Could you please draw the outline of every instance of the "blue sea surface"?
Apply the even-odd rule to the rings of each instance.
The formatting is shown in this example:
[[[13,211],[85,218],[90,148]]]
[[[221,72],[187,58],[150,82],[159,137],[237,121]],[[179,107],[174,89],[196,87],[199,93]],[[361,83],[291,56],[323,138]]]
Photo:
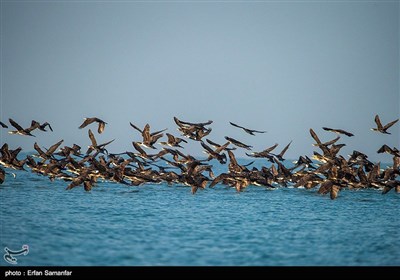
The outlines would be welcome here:
[[[170,266],[318,266],[400,265],[400,195],[392,191],[385,195],[376,190],[342,190],[336,200],[317,194],[315,190],[288,188],[279,188],[268,190],[262,187],[251,186],[241,193],[219,184],[213,189],[199,190],[194,196],[190,192],[190,188],[178,185],[150,184],[134,187],[101,181],[91,192],[85,192],[81,186],[69,191],[64,190],[69,183],[58,179],[52,183],[45,177],[27,172],[17,172],[17,178],[7,175],[6,180],[0,187],[1,250],[5,247],[19,251],[24,244],[29,245],[29,254],[17,257],[19,265],[38,265],[57,266],[61,265],[104,266],[151,266],[155,265]],[[8,265],[2,257],[1,265]]]

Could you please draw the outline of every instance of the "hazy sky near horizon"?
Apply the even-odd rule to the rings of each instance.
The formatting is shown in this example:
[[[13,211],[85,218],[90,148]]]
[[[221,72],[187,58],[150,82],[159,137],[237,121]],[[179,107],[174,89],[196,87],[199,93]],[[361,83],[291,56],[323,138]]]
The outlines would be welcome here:
[[[118,1],[1,1],[1,71],[0,120],[7,123],[10,117],[25,127],[29,126],[32,119],[50,122],[55,132],[34,131],[36,138],[8,134],[6,129],[0,129],[1,143],[7,142],[11,148],[21,147],[31,151],[36,140],[40,146],[48,147],[62,138],[65,145],[80,144],[86,152],[86,146],[90,143],[86,129],[77,129],[85,117],[97,116],[108,123],[104,133],[96,136],[99,143],[116,139],[109,147],[110,152],[133,150],[131,141],[140,141],[140,134],[129,126],[130,121],[141,127],[149,123],[153,131],[167,128],[170,133],[179,135],[172,117],[193,122],[214,121],[209,139],[219,143],[225,142],[224,136],[229,136],[254,146],[254,151],[259,151],[279,142],[278,153],[289,141],[294,140],[286,158],[296,158],[300,155],[311,155],[314,149],[308,129],[313,128],[324,142],[337,135],[321,130],[323,126],[346,129],[356,135],[350,138],[343,136],[340,142],[347,144],[342,153],[346,155],[355,149],[366,153],[374,160],[390,161],[391,156],[375,154],[382,144],[399,147],[399,123],[390,129],[391,135],[382,135],[371,131],[375,114],[379,114],[384,124],[400,116],[399,77],[399,1],[324,1],[250,2],[169,1],[153,2]],[[269,131],[253,137],[229,125],[229,120],[250,128]],[[200,144],[189,144],[184,153],[199,155],[201,150]],[[241,148],[237,156],[244,154]]]

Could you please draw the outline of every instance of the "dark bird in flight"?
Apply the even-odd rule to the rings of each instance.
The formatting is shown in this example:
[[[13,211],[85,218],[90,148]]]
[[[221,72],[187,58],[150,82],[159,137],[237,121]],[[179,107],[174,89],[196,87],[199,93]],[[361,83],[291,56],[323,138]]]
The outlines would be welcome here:
[[[376,152],[379,153],[386,153],[390,154],[394,156],[399,156],[400,158],[400,152],[395,146],[393,149],[387,145],[385,144]]]
[[[149,123],[148,125],[147,123],[143,130],[136,126],[132,123],[130,122],[131,127],[137,130],[138,131],[142,134],[145,133],[143,132],[147,129],[147,125],[149,130],[150,128]],[[153,132],[149,135],[151,136],[154,136],[163,132],[168,129],[164,129],[159,131]]]
[[[20,126],[20,125],[10,118],[9,117],[9,121],[12,126],[18,130],[10,131],[9,132],[10,134],[14,134],[23,135],[31,136],[35,137],[35,136],[31,134],[31,130],[32,131],[37,128],[37,125],[35,125],[25,129]]]
[[[104,130],[107,123],[100,119],[96,117],[91,117],[93,118],[84,118],[84,122],[79,126],[79,129],[81,129],[94,122],[97,122],[98,124],[98,133],[101,134]]]
[[[148,124],[146,124],[142,132],[143,142],[139,142],[137,143],[148,148],[157,149],[153,146],[157,141],[157,140],[163,136],[162,132],[166,129],[163,130],[151,133],[150,132],[150,125]]]
[[[31,127],[32,127],[36,126],[39,130],[43,131],[47,132],[46,127],[47,125],[52,132],[53,130],[51,126],[48,122],[46,122],[42,124],[41,124],[38,122],[34,120],[32,120]]]
[[[254,136],[256,135],[253,133],[266,133],[266,131],[260,131],[246,128],[242,126],[236,124],[232,122],[230,122],[231,125],[235,127],[241,128],[242,129],[247,133]]]
[[[0,126],[1,124],[2,128],[8,128],[8,126],[2,122],[0,120]]]
[[[390,122],[384,126],[382,124],[378,115],[376,115],[375,118],[375,122],[377,125],[377,127],[376,128],[372,128],[371,130],[383,133],[384,134],[392,134],[386,131],[397,122],[398,122],[399,119],[397,119],[393,121]]]
[[[139,152],[139,154],[135,154],[135,156],[141,157],[143,159],[148,160],[152,160],[153,155],[148,155],[140,146],[140,144],[136,142],[132,142],[133,147]]]
[[[187,141],[181,138],[173,136],[172,134],[166,133],[166,134],[168,138],[167,142],[160,142],[161,145],[166,145],[172,147],[178,147],[183,148],[179,143],[183,142],[187,143]]]
[[[337,138],[331,140],[324,143],[318,144],[311,144],[314,146],[319,146],[317,147],[324,146],[326,147],[335,143],[340,139],[340,136],[335,137]],[[315,133],[314,131],[314,135],[316,135]]]
[[[273,151],[278,145],[277,143],[272,146],[263,150],[264,151],[258,152],[246,153],[247,156],[257,158],[267,158],[270,162],[274,163],[273,156],[274,155],[269,152]]]
[[[287,144],[281,152],[277,155],[274,155],[281,161],[283,161],[284,160],[283,155],[285,154],[292,142],[291,140],[289,143],[290,144]]]
[[[138,131],[142,134],[143,140],[142,142],[135,142],[138,144],[145,147],[149,148],[156,149],[153,145],[157,142],[157,140],[163,136],[162,132],[166,130],[167,129],[165,129],[151,133],[150,132],[150,125],[148,124],[147,123],[143,129],[143,130],[139,128],[130,122],[131,127],[132,127]]]
[[[319,138],[315,132],[311,127],[310,130],[309,130],[312,137],[316,142],[317,143],[312,145],[316,146],[321,146],[322,144],[322,143]]]
[[[227,140],[234,145],[240,147],[244,148],[248,150],[251,150],[252,146],[248,145],[245,144],[239,141],[234,139],[227,136],[225,136],[226,141]]]
[[[218,160],[221,164],[225,164],[227,160],[226,154],[221,154],[219,153],[223,152],[230,143],[231,142],[227,142],[223,145],[214,150],[203,142],[202,140],[201,142],[201,146],[205,149],[205,153],[209,155],[210,156],[206,159],[209,160],[210,160],[214,158]]]
[[[114,141],[115,139],[112,140],[102,144],[98,145],[93,133],[92,132],[89,128],[88,134],[90,139],[92,143],[88,148],[87,152],[86,153],[87,155],[91,153],[94,149],[97,152],[105,153],[104,152],[108,153],[106,149],[104,147]]]
[[[351,133],[341,129],[335,129],[326,127],[322,127],[325,131],[329,131],[339,134],[343,134],[349,137],[351,137],[355,135]]]
[[[38,153],[38,157],[42,158],[44,160],[49,159],[53,157],[53,154],[60,145],[62,144],[63,140],[60,140],[60,141],[51,146],[46,152],[40,149],[39,145],[38,145],[36,141],[34,144],[34,148]]]
[[[315,140],[316,144],[313,144],[313,146],[317,146],[323,151],[324,155],[329,155],[330,153],[329,149],[327,146],[331,144],[336,142],[340,137],[337,138],[325,143],[322,143],[319,138],[315,132],[312,128],[309,129],[310,133],[313,139]]]
[[[212,141],[208,139],[205,140],[209,143],[209,144],[215,148],[219,148],[223,145],[221,145]],[[235,147],[229,148],[227,147],[226,146],[225,150],[234,150],[237,148]]]
[[[53,154],[64,157],[68,157],[70,155],[80,156],[81,154],[80,149],[81,151],[81,147],[79,145],[75,144],[74,143],[72,147],[66,146],[65,146],[62,148],[56,153]]]
[[[180,127],[185,126],[194,126],[198,128],[204,128],[204,126],[209,125],[214,122],[212,120],[206,121],[208,122],[198,123],[193,123],[185,121],[179,120],[178,118],[174,117],[174,120],[176,124]]]
[[[296,165],[292,168],[295,169],[300,166],[304,166],[309,168],[312,169],[317,169],[311,164],[313,164],[312,160],[307,156],[299,156],[299,160],[292,162]]]
[[[202,123],[194,123],[182,121],[175,117],[174,116],[174,121],[178,126],[178,130],[183,133],[184,136],[196,141],[201,141],[201,139],[209,134],[213,130],[210,128],[206,128],[205,126],[210,124],[214,121],[210,120]]]

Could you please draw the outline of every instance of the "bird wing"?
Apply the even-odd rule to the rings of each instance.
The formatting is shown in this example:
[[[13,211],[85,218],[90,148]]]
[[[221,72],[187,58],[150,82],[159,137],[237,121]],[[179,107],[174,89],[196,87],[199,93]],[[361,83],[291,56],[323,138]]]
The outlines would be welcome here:
[[[37,126],[38,128],[40,125],[40,123],[34,120],[32,120],[31,123],[31,127]]]
[[[34,130],[40,127],[40,123],[34,120],[32,120],[31,125],[30,127],[25,129],[25,132],[29,133]]]
[[[163,137],[163,134],[157,134],[153,136],[150,136],[150,141],[151,145],[155,143],[156,143],[156,142],[159,138]]]
[[[34,144],[34,149],[38,152],[39,156],[42,156],[46,154],[41,149],[37,143],[36,141]]]
[[[185,125],[176,117],[174,117],[174,121],[179,127],[183,127]]]
[[[229,141],[227,142],[223,145],[215,149],[215,152],[219,154],[221,152],[227,148],[230,143]]]
[[[233,153],[229,150],[228,149],[228,154],[231,164],[236,165],[234,166],[238,166],[237,160],[236,159]]]
[[[326,127],[322,127],[324,130],[333,132],[343,134],[350,137],[353,136],[355,135],[342,129],[335,129]]]
[[[255,157],[255,158],[259,157],[263,157],[259,154],[261,153],[255,152],[250,153],[252,154],[246,153],[245,154],[250,157]]]
[[[292,142],[291,140],[289,143],[289,144],[286,145],[284,149],[283,149],[279,155],[280,157],[284,157],[283,156],[288,149]]]
[[[147,154],[140,146],[140,145],[135,142],[132,142],[132,144],[137,151],[141,154],[143,155],[147,155]]]
[[[311,127],[310,129],[310,133],[312,137],[317,143],[319,145],[321,145],[321,142],[317,135]]]
[[[355,135],[354,134],[341,129],[339,129],[338,132],[346,135],[347,136],[351,137]]]
[[[98,130],[99,135],[100,134],[104,131],[105,127],[105,123],[106,122],[102,121],[100,123],[99,121]]]
[[[176,142],[175,138],[172,134],[168,133],[166,133],[166,134],[168,138],[168,143],[170,143],[171,144]]]
[[[328,131],[335,132],[335,129],[330,128],[326,127],[322,127],[323,130]]]
[[[62,144],[63,140],[60,140],[60,141],[56,143],[49,148],[46,153],[47,156],[51,156],[60,145]]]
[[[44,129],[47,125],[52,132],[53,130],[51,126],[48,122],[46,122],[43,124],[42,125],[41,127]]]
[[[4,128],[8,128],[8,126],[7,125],[0,121],[0,125]]]
[[[20,131],[24,130],[20,125],[10,118],[9,117],[9,121],[11,125],[19,131]]]
[[[229,122],[232,126],[237,127],[242,129],[246,129],[245,128],[239,125],[232,122]]]
[[[252,133],[265,133],[268,131],[262,131],[251,129],[247,129],[245,130],[246,132],[248,131],[253,132],[248,134],[255,135]]]
[[[267,154],[274,150],[278,145],[278,143],[275,143],[274,145],[266,149],[259,153],[262,154]]]
[[[228,174],[226,173],[222,173],[214,179],[209,186],[209,188],[212,188],[221,181],[223,180],[232,177]]]
[[[98,146],[100,148],[102,148],[111,143],[116,139],[112,139],[114,140],[111,140]]]
[[[178,137],[175,137],[175,138],[177,142],[178,143],[183,142],[188,143],[186,140]]]
[[[251,129],[249,129],[239,125],[232,122],[229,122],[231,125],[242,129],[247,133],[251,135],[254,135],[254,132],[259,133],[264,133],[267,131],[262,131]]]
[[[383,128],[383,126],[380,120],[379,115],[376,115],[375,118],[375,122],[377,125],[378,130],[382,130]]]
[[[95,118],[85,118],[83,123],[79,126],[79,129],[81,129],[94,122],[95,120]]]
[[[325,146],[328,146],[337,142],[340,138],[340,136],[337,136],[336,138],[326,142],[321,145]]]
[[[240,147],[250,150],[251,150],[252,146],[248,145],[245,144],[239,141],[229,137],[225,136],[225,139],[229,141],[233,144]]]
[[[97,142],[94,135],[90,129],[89,128],[88,134],[90,139],[92,143],[92,146],[95,147],[97,146]]]
[[[385,144],[381,146],[377,152],[378,153],[382,153],[389,152],[387,153],[393,152],[391,148]]]
[[[214,154],[214,151],[207,145],[202,141],[199,142],[201,142],[201,146],[210,154]]]
[[[392,126],[397,122],[400,120],[398,119],[395,120],[391,122],[390,122],[383,127],[384,130],[386,130]]]
[[[143,131],[132,123],[130,122],[131,127],[132,127],[141,133],[143,133]]]
[[[150,134],[150,136],[154,136],[163,132],[168,129],[162,129],[164,130],[157,131]]]
[[[200,123],[194,123],[183,121],[177,119],[180,124],[181,122],[181,124],[190,126],[203,127],[212,123],[214,122],[211,120],[210,120],[206,122]]]
[[[206,139],[207,142],[215,148],[220,148],[218,147],[222,146],[208,139]]]

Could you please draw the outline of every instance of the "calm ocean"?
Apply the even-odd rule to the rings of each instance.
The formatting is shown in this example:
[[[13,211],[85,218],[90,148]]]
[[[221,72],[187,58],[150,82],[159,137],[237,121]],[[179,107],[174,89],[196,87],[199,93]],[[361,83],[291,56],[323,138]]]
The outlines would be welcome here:
[[[17,178],[6,175],[6,181],[0,187],[1,251],[5,247],[19,251],[24,244],[29,245],[29,254],[18,257],[18,265],[149,266],[153,265],[212,266],[228,265],[243,266],[253,265],[268,266],[338,265],[342,266],[375,265],[400,265],[400,196],[393,191],[383,196],[376,190],[342,191],[334,202],[327,196],[318,195],[315,190],[284,188],[269,190],[251,185],[242,194],[218,184],[214,189],[200,190],[193,196],[189,187],[160,185],[145,185],[138,187],[129,187],[112,183],[100,183],[90,192],[85,192],[81,186],[69,191],[64,190],[69,183],[60,180],[53,182],[29,172],[17,172]],[[0,265],[9,265],[1,258]]]

